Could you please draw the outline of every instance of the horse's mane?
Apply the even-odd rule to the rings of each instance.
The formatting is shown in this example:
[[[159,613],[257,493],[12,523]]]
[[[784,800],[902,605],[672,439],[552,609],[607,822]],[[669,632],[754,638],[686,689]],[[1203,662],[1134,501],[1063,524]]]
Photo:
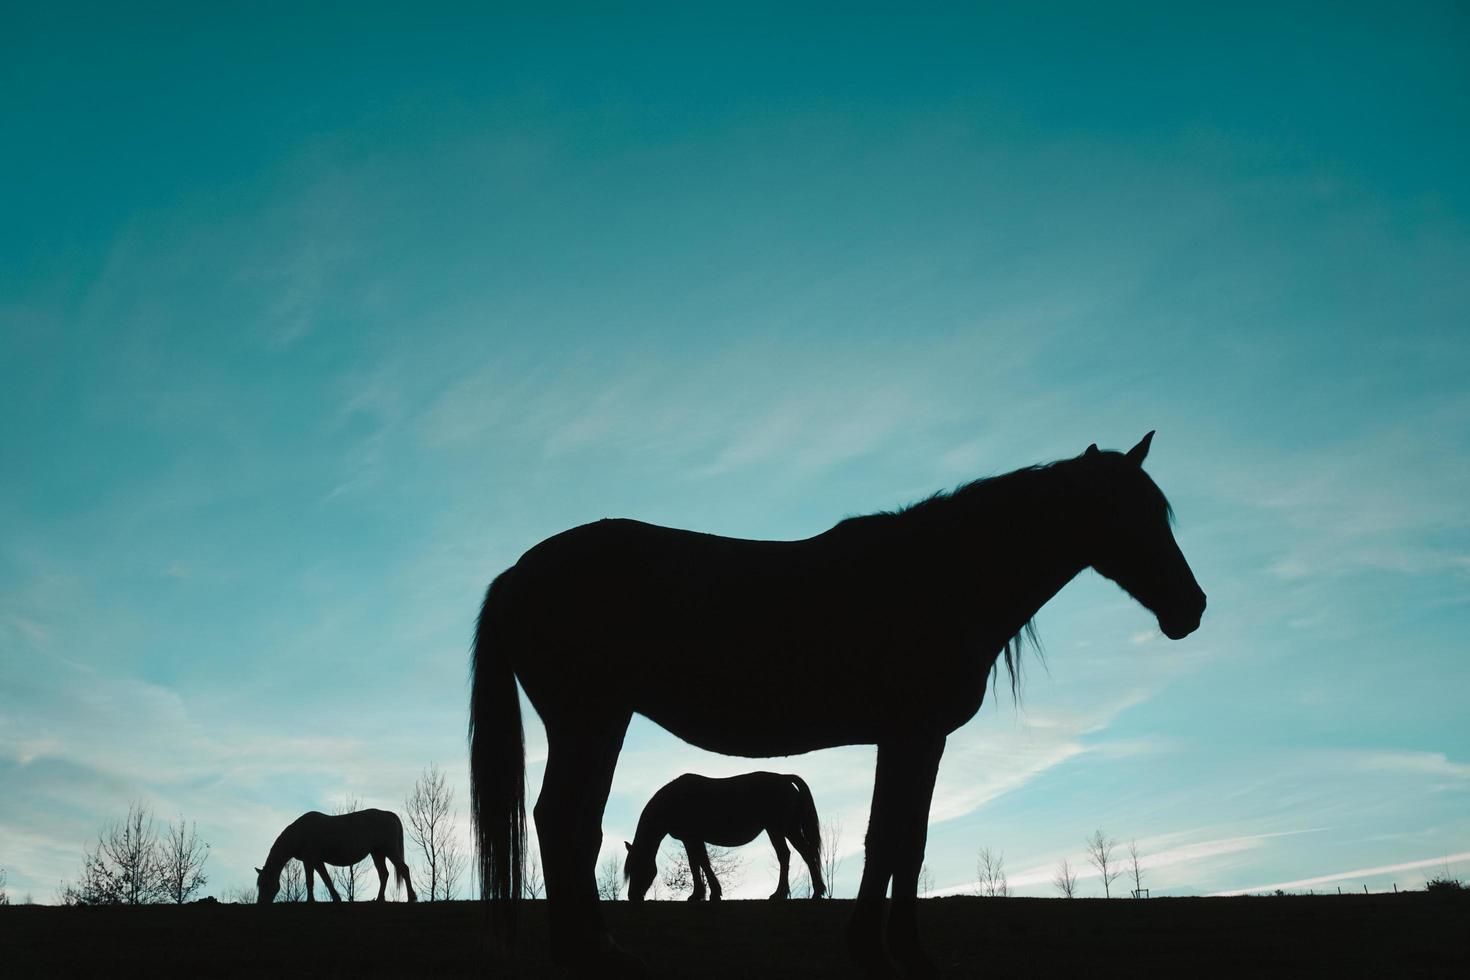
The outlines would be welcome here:
[[[895,509],[845,519],[838,525],[852,527],[875,522],[914,522],[949,516],[956,507],[968,507],[982,503],[1003,503],[1027,493],[1033,477],[1048,473],[1073,460],[1060,460],[1052,463],[1033,465],[1002,474],[980,478],[961,484],[950,490],[940,490],[922,499]],[[1045,654],[1033,619],[1025,623],[1017,634],[1007,641],[991,669],[992,678],[997,677],[1001,661],[1005,666],[1013,699],[1018,704],[1021,700],[1023,673],[1021,655],[1023,647],[1029,646],[1045,670]]]
[[[1082,462],[1086,459],[1123,458],[1121,453],[1108,452],[1029,466],[1002,474],[976,479],[960,485],[951,490],[940,490],[920,500],[899,508],[844,520],[839,526],[879,521],[906,522],[950,517],[956,508],[968,508],[979,505],[1001,505],[1034,492],[1034,480]],[[1045,669],[1045,657],[1033,618],[1004,645],[1001,655],[992,666],[992,677],[996,676],[1001,660],[1005,664],[1014,701],[1019,703],[1021,695],[1021,649],[1029,645]],[[1174,511],[1166,496],[1154,486],[1171,526],[1175,523]],[[1090,466],[1082,466],[1077,472],[1097,471]]]

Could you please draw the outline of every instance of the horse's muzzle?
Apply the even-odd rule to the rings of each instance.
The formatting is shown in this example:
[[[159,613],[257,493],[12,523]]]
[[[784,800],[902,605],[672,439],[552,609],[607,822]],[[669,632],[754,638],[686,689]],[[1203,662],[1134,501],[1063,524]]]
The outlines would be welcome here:
[[[1161,632],[1168,638],[1172,640],[1181,640],[1196,630],[1200,624],[1206,605],[1206,596],[1201,592],[1198,597],[1197,607],[1185,615],[1165,617],[1160,616],[1158,621]]]

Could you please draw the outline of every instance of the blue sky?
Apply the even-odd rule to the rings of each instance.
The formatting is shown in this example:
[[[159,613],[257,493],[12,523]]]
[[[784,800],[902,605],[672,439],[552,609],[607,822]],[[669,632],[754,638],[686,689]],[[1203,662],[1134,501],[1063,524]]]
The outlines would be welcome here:
[[[213,847],[211,892],[245,883],[281,825],[351,794],[394,809],[431,760],[464,789],[467,646],[485,583],[545,535],[608,515],[749,537],[795,537],[980,476],[1158,433],[1148,467],[1179,512],[1179,540],[1211,602],[1200,631],[1174,644],[1116,587],[1087,572],[1039,614],[1048,669],[1031,664],[1021,708],[1001,699],[951,738],[935,797],[928,859],[936,890],[972,888],[977,847],[1001,849],[1018,892],[1048,895],[1053,867],[1096,828],[1139,843],[1155,895],[1286,887],[1416,887],[1441,867],[1470,871],[1470,511],[1470,18],[1453,4],[1337,5],[1328,13],[1233,4],[1227,13],[1140,4],[1124,12],[1053,6],[766,7],[469,15],[447,9],[148,8],[13,7],[0,49],[0,522],[0,857],[13,893],[49,901],[101,824],[136,799],[194,820]],[[855,890],[874,752],[858,747],[768,763],[708,756],[639,721],[630,734],[603,827],[618,850],[650,792],[682,771],[798,770],[843,829],[839,896]],[[735,895],[769,891],[772,861],[758,842]],[[533,720],[531,781],[543,741]]]

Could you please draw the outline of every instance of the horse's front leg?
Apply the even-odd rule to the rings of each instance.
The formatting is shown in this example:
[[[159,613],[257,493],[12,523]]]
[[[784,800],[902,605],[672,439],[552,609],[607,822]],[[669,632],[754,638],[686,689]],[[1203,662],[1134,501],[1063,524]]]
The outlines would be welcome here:
[[[719,901],[722,896],[722,889],[709,858],[707,847],[701,842],[700,849],[701,864],[708,884],[711,901]]]
[[[301,860],[305,875],[306,902],[310,903],[315,903],[314,890],[314,869],[312,864],[307,861]]]
[[[332,902],[340,902],[341,898],[330,875],[324,862],[318,862],[317,867],[317,872],[331,897]]]
[[[685,841],[686,856],[691,877],[693,889],[688,901],[705,901],[706,893],[703,870],[707,863],[706,849],[702,842],[692,841]]]
[[[917,736],[879,743],[863,875],[848,932],[848,945],[854,959],[871,973],[882,973],[886,962],[882,946],[882,916],[884,896],[891,880],[894,900],[887,927],[888,946],[893,958],[909,977],[933,977],[936,969],[919,947],[916,919],[917,882],[927,834],[927,821],[938,765],[944,746],[944,736]]]

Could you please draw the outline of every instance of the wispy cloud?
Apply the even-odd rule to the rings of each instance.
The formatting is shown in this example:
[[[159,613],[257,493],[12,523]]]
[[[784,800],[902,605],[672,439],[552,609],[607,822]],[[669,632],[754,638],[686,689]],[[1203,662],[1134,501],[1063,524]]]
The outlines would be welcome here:
[[[1363,770],[1374,771],[1395,772],[1439,777],[1455,781],[1470,781],[1470,764],[1454,762],[1443,753],[1437,752],[1379,751],[1347,752],[1347,760]]]
[[[1437,857],[1331,873],[1324,875],[1258,885],[1212,893],[1212,896],[1228,896],[1280,890],[1302,889],[1346,880],[1378,877],[1406,871],[1439,866],[1451,866],[1470,860],[1470,851]]]
[[[1229,855],[1260,849],[1273,839],[1315,832],[1317,830],[1298,830],[1206,839],[1177,844],[1159,849],[1166,842],[1195,835],[1198,831],[1177,832],[1150,837],[1139,841],[1140,850],[1139,867],[1145,872],[1196,864]],[[1079,850],[1053,856],[1043,863],[1033,865],[1008,876],[1009,886],[1018,889],[1049,887],[1055,878],[1059,863],[1065,858],[1080,881],[1100,877],[1101,872],[1090,862],[1086,851]],[[973,892],[975,887],[972,883],[937,889],[934,894],[963,894]],[[1114,851],[1113,858],[1120,869],[1128,863],[1126,844],[1121,844]]]

